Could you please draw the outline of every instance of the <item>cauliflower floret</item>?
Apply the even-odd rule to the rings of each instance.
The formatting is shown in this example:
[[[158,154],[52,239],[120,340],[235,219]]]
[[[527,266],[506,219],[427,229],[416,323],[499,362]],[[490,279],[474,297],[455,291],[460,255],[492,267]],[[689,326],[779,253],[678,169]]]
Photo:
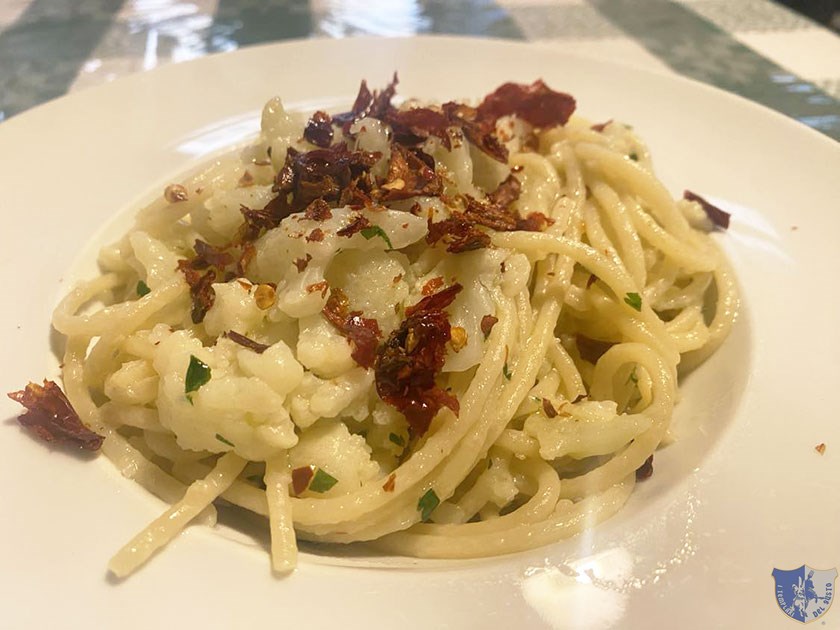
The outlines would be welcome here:
[[[246,336],[257,328],[262,322],[264,313],[257,305],[254,297],[255,287],[248,288],[240,282],[234,280],[227,283],[217,283],[212,285],[215,293],[215,299],[213,305],[208,311],[204,320],[205,331],[211,336],[216,337],[227,331],[232,330]]]
[[[404,255],[375,251],[363,252],[355,250],[338,253],[328,270],[327,279],[331,287],[340,287],[348,298],[350,311],[362,311],[364,317],[375,319],[385,337],[400,324],[400,317],[395,313],[394,304],[403,304],[409,292],[406,276],[407,258],[403,264]]]
[[[347,339],[340,335],[332,325],[324,319],[320,312],[316,314],[302,319],[299,321],[300,328],[297,347],[297,356],[302,364],[318,376],[325,378],[331,378],[346,372],[354,367],[355,363],[351,356],[351,347]]]
[[[280,226],[267,232],[255,244],[256,253],[249,269],[250,276],[260,282],[272,282],[277,284],[277,307],[291,317],[300,318],[318,313],[326,303],[327,293],[323,284],[327,267],[339,250],[360,250],[369,252],[403,248],[423,238],[427,231],[426,219],[403,212],[388,210],[355,210],[345,207],[331,210],[331,218],[321,221],[306,219],[303,213],[296,213],[283,220]],[[358,232],[350,236],[340,236],[336,233],[360,218],[364,217],[375,230],[371,232]],[[307,261],[303,271],[298,271],[294,265],[299,261]]]
[[[322,469],[336,479],[337,483],[329,490],[320,495],[329,496],[345,494],[359,488],[365,482],[376,477],[379,473],[379,465],[370,459],[370,450],[363,437],[351,434],[341,421],[325,419],[319,421],[309,429],[303,432],[297,445],[290,450],[289,455],[291,467],[296,468],[307,466],[315,466]],[[307,490],[304,496],[312,492]]]
[[[372,371],[361,368],[355,368],[331,380],[321,379],[309,372],[305,373],[300,385],[290,396],[290,410],[292,418],[297,426],[304,428],[311,426],[318,418],[333,418],[355,406],[362,398],[366,398],[373,384],[374,375]]]
[[[265,382],[255,377],[240,376],[236,372],[235,352],[239,346],[226,339],[220,339],[216,346],[207,349],[188,331],[176,331],[160,343],[153,365],[159,377],[158,407],[161,425],[175,433],[179,447],[188,450],[219,452],[233,450],[246,459],[260,461],[294,445],[298,441],[289,415],[283,405],[284,399]],[[192,355],[210,368],[210,379],[193,392],[186,392],[185,379]]]
[[[248,208],[262,208],[276,195],[271,191],[272,186],[268,185],[264,186],[253,185],[251,186],[219,191],[204,202],[207,214],[206,220],[207,226],[219,235],[228,239],[233,238],[237,230],[242,224],[244,219],[241,210],[242,205]]]
[[[260,354],[244,348],[238,351],[236,355],[239,366],[246,375],[257,377],[269,385],[275,392],[284,397],[298,386],[303,378],[304,371],[302,366],[295,358],[290,348],[282,341],[278,341]]]

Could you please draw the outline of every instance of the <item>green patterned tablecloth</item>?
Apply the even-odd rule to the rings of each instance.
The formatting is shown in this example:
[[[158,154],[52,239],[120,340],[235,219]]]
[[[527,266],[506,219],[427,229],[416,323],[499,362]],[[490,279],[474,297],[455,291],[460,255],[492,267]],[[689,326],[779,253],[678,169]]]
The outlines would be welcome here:
[[[308,0],[3,0],[0,4],[0,121],[67,92],[161,65],[260,43],[317,36],[344,37],[365,34],[393,36],[436,33],[520,39],[665,72],[674,72],[729,90],[791,116],[840,140],[840,36],[768,0],[460,0]]]

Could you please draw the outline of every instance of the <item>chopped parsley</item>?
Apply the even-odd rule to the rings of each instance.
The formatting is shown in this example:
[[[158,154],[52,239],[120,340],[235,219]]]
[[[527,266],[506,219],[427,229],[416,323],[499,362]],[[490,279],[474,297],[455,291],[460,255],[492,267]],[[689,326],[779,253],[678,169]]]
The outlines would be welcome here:
[[[314,492],[323,493],[331,489],[338,481],[337,479],[318,467],[309,485],[308,489]]]
[[[190,360],[185,379],[185,393],[188,394],[197,390],[211,379],[211,368],[205,364],[193,355],[191,355]]]
[[[636,161],[638,161],[638,154],[635,152],[631,152],[628,156],[631,160]]]
[[[151,292],[151,290],[148,286],[144,281],[140,280],[137,284],[136,288],[136,292],[139,297],[143,297]]]
[[[220,434],[216,432],[215,437],[218,441],[219,441],[235,449],[235,445]]]
[[[430,488],[419,500],[417,508],[421,514],[421,520],[424,522],[428,521],[432,513],[440,503],[440,500],[434,490]]]
[[[642,304],[642,299],[639,293],[631,292],[626,294],[624,301],[628,305],[635,310],[640,312]]]
[[[636,368],[634,367],[629,375],[627,382],[631,382],[635,384],[638,384],[638,377],[636,372]]]
[[[401,447],[405,447],[405,441],[403,437],[399,435],[394,433],[389,433],[389,440],[396,445]]]
[[[384,240],[390,250],[394,248],[388,236],[381,227],[375,225],[362,228],[360,232],[365,239],[368,240],[378,236]]]
[[[508,380],[511,380],[512,376],[512,374],[509,370],[508,364],[506,362],[503,366],[503,373],[504,377]]]

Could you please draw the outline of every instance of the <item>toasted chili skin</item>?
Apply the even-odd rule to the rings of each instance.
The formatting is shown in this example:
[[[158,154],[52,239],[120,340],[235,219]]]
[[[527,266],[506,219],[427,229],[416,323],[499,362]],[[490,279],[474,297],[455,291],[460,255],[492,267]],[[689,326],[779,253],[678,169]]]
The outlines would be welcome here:
[[[479,117],[497,119],[503,116],[514,114],[536,127],[542,128],[565,124],[576,108],[575,99],[570,95],[552,90],[540,79],[530,85],[506,83],[484,98],[478,109]]]
[[[455,284],[423,299],[406,310],[406,318],[379,349],[374,368],[377,391],[381,399],[403,413],[408,421],[412,436],[419,437],[426,433],[433,418],[442,407],[447,407],[457,414],[460,408],[457,398],[440,388],[435,381],[445,361],[446,344],[451,339],[451,329],[446,309],[462,289],[461,284]]]
[[[643,464],[636,471],[636,481],[643,481],[651,477],[653,473],[653,454],[651,454]]]
[[[224,332],[224,336],[230,339],[239,345],[251,350],[258,354],[261,354],[267,350],[270,346],[260,343],[232,330]]]
[[[304,138],[315,145],[323,148],[327,147],[331,144],[333,137],[332,121],[329,115],[322,111],[316,111],[309,120],[304,131]]]
[[[730,214],[715,206],[702,197],[688,190],[684,190],[683,199],[699,203],[707,216],[711,220],[713,224],[723,229],[728,229],[730,222]]]
[[[54,381],[44,380],[42,386],[30,382],[24,390],[8,393],[8,397],[24,406],[27,410],[17,418],[20,424],[33,432],[41,439],[47,442],[61,442],[73,445],[86,450],[94,451],[100,448],[104,438],[93,432],[84,425],[61,389]]]
[[[377,320],[363,317],[361,311],[350,311],[348,298],[340,289],[334,288],[331,292],[326,304],[322,312],[325,317],[352,345],[351,356],[362,368],[373,368],[377,354],[377,349],[382,335]]]
[[[305,467],[295,468],[291,473],[293,495],[298,496],[304,492],[308,487],[314,475],[314,470],[312,466],[303,466]]]
[[[481,331],[486,339],[489,336],[492,330],[492,329],[499,320],[494,316],[489,314],[482,317],[480,324]]]

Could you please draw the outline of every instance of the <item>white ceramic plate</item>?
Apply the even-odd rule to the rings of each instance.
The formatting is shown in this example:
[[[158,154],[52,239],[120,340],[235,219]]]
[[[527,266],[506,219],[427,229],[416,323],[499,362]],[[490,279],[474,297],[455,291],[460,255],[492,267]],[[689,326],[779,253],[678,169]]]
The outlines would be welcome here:
[[[118,586],[106,579],[105,564],[113,552],[163,509],[163,505],[114,471],[104,457],[90,461],[43,447],[15,426],[16,404],[2,401],[0,548],[1,625],[8,627],[159,627],[171,625],[242,628],[255,624],[285,627],[520,628],[788,628],[794,625],[776,605],[771,571],[808,565],[821,569],[840,567],[840,438],[836,394],[840,380],[840,333],[836,270],[840,265],[840,145],[776,113],[697,83],[566,55],[530,45],[449,38],[308,41],[255,48],[164,68],[55,101],[0,124],[1,285],[3,289],[1,392],[56,374],[49,330],[50,310],[80,272],[92,270],[93,251],[106,237],[100,226],[129,213],[180,173],[256,130],[261,104],[277,93],[294,108],[350,105],[361,78],[382,86],[399,69],[401,95],[443,99],[482,96],[504,81],[529,82],[539,77],[578,98],[579,112],[595,120],[617,119],[631,123],[650,145],[660,175],[677,195],[685,187],[716,199],[733,212],[732,228],[719,239],[731,256],[743,289],[743,310],[733,334],[720,353],[687,379],[675,424],[681,440],[656,455],[656,471],[614,519],[577,538],[528,553],[473,562],[372,562],[363,558],[304,555],[297,573],[283,580],[271,577],[264,548],[229,530],[190,529],[137,574]],[[831,627],[840,627],[840,605],[821,618]],[[821,457],[813,447],[824,442],[828,447]]]

